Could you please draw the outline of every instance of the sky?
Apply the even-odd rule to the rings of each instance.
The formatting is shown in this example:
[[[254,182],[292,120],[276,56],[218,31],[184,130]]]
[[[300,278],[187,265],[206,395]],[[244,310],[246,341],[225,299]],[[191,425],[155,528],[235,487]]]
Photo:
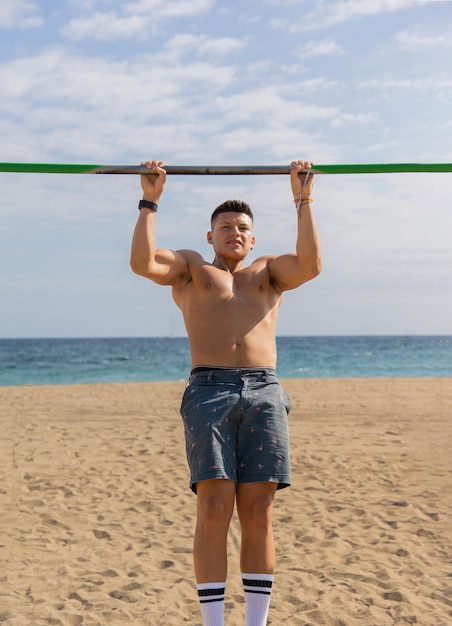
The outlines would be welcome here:
[[[0,161],[134,165],[154,156],[171,165],[288,165],[293,159],[307,159],[319,164],[425,162],[452,162],[452,1],[443,0],[153,0],[2,0],[0,4]],[[130,244],[142,191],[138,175],[79,175],[0,173],[0,338],[57,337],[184,336],[183,321],[167,287],[161,287],[130,272]],[[277,335],[394,335],[452,334],[452,174],[421,174],[319,175],[315,179],[314,208],[322,244],[324,269],[319,277],[284,296]],[[169,176],[156,220],[159,247],[197,249],[211,261],[212,249],[205,241],[212,209],[229,197],[246,200],[254,210],[256,245],[250,259],[295,250],[296,218],[288,176]]]

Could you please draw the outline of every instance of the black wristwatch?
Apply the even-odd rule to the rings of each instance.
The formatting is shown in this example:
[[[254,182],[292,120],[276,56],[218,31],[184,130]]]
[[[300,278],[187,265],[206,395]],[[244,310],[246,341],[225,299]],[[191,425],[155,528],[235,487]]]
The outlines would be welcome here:
[[[140,210],[143,208],[147,208],[152,210],[157,213],[158,205],[158,204],[154,202],[142,199],[141,201],[140,199],[138,206],[138,210]]]

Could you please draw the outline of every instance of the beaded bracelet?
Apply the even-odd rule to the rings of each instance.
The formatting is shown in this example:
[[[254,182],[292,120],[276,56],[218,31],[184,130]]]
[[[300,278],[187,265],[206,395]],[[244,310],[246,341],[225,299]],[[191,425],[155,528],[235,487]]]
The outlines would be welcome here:
[[[305,203],[312,202],[314,201],[312,197],[311,196],[307,196],[303,197],[299,193],[293,200],[294,203],[297,203],[301,201],[301,203]]]
[[[298,201],[296,201],[296,207],[297,213],[299,218],[301,218],[301,210],[303,205],[310,204],[313,202],[313,198],[309,196],[302,198]]]

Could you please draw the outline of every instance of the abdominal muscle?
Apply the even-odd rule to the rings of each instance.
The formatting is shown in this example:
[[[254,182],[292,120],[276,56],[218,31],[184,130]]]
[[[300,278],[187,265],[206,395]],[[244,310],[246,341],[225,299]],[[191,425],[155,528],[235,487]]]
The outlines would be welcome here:
[[[223,277],[209,283],[193,281],[180,290],[173,288],[173,296],[176,303],[182,311],[190,345],[192,366],[239,367],[276,367],[276,351],[275,330],[279,306],[281,298],[268,283],[262,288],[262,281],[256,281],[250,275],[244,283],[237,277]]]
[[[205,324],[204,328],[197,323],[195,328],[186,323],[190,344],[192,367],[200,366],[233,367],[276,367],[276,349],[274,331],[270,332],[264,328],[265,324],[261,324],[243,335],[238,334],[236,329],[228,333],[222,325]]]

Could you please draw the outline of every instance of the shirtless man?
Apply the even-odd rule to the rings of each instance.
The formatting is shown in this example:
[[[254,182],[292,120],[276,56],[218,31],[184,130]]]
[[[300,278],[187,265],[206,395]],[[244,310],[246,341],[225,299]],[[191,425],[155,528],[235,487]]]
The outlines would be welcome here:
[[[172,286],[173,299],[182,312],[189,341],[193,368],[182,400],[181,411],[185,429],[187,457],[191,473],[191,487],[197,495],[197,520],[193,549],[195,574],[204,626],[224,626],[224,597],[227,573],[227,536],[233,510],[236,505],[241,531],[240,563],[246,600],[245,626],[266,626],[274,571],[275,553],[272,526],[272,508],[276,490],[290,485],[288,419],[290,401],[275,374],[276,360],[275,329],[283,292],[295,288],[318,275],[321,268],[320,244],[312,209],[313,177],[298,172],[311,167],[308,161],[293,161],[290,179],[297,210],[295,216],[298,232],[295,252],[276,256],[261,256],[248,266],[243,263],[255,243],[252,212],[247,204],[233,200],[225,202],[214,211],[207,241],[213,246],[214,258],[210,263],[193,250],[173,250],[157,248],[155,232],[157,209],[166,181],[165,163],[155,160],[142,162],[154,175],[141,175],[143,198],[132,244],[131,265],[134,272],[162,285]]]

